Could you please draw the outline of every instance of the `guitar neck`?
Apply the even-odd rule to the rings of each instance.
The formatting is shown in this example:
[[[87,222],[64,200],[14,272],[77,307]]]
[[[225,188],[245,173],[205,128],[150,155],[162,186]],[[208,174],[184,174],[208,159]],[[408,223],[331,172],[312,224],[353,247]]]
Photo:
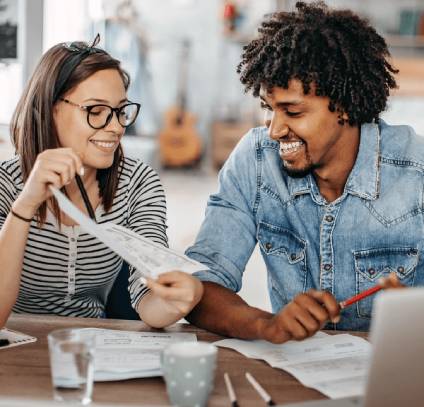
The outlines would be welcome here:
[[[177,105],[181,113],[178,122],[180,124],[187,106],[187,93],[188,63],[190,43],[186,38],[182,43],[182,47],[180,57],[180,68],[178,84],[177,99]]]

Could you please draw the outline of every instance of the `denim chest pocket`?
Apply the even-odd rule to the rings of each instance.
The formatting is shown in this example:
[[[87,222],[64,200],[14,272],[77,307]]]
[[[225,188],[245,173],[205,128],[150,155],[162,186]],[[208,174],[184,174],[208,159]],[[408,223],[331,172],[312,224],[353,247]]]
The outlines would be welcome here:
[[[263,222],[259,223],[257,236],[262,255],[265,261],[270,278],[272,289],[277,291],[282,300],[287,303],[297,294],[305,290],[306,282],[306,242],[291,231],[282,227]]]
[[[392,272],[396,273],[397,277],[403,285],[410,286],[414,286],[415,271],[419,258],[419,254],[417,248],[399,247],[394,247],[390,248],[372,249],[353,252],[355,264],[357,294],[376,285],[381,277],[386,277]],[[370,296],[356,303],[357,310],[359,317],[366,318],[370,318],[374,296]]]

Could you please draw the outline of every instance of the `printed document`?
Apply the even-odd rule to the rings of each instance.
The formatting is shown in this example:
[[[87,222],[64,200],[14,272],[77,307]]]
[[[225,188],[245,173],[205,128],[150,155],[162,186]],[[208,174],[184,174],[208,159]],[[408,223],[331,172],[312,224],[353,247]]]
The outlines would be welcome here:
[[[84,230],[97,238],[139,271],[142,277],[148,277],[155,278],[160,274],[167,271],[178,270],[190,273],[207,269],[207,267],[185,256],[149,240],[126,228],[109,222],[97,224],[91,219],[79,210],[66,196],[56,188],[50,187],[61,209],[70,217],[80,225]]]
[[[274,344],[264,341],[247,341],[235,339],[227,339],[215,342],[215,345],[234,349],[247,357],[264,360],[273,367],[282,369],[290,373],[304,385],[315,389],[331,398],[338,398],[364,395],[365,386],[370,359],[371,347],[370,343],[362,338],[347,334],[329,335],[320,332],[316,335],[302,341],[290,341],[283,344]]]
[[[0,349],[4,349],[34,342],[38,339],[36,338],[17,331],[6,328],[4,328],[0,330],[0,339],[6,340],[10,343],[1,346]]]
[[[148,332],[140,332],[90,328],[84,328],[84,331],[91,334],[95,333],[96,341],[94,364],[95,368],[94,381],[108,381],[123,380],[134,378],[162,376],[161,370],[160,355],[162,350],[168,345],[175,342],[188,341],[197,341],[196,335],[192,333]]]

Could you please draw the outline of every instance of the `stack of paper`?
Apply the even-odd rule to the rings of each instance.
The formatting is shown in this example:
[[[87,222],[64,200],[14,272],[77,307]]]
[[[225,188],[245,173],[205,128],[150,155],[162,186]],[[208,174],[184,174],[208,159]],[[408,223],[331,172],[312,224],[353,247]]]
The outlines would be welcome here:
[[[329,335],[320,332],[313,337],[302,341],[290,341],[280,345],[272,344],[265,341],[246,341],[234,339],[227,339],[215,342],[215,345],[234,349],[247,357],[264,360],[273,367],[282,369],[290,373],[304,385],[316,389],[331,398],[338,398],[364,395],[365,385],[370,359],[371,345],[364,339],[347,334]]]
[[[191,333],[171,333],[139,332],[88,328],[84,331],[96,334],[95,367],[94,381],[107,381],[122,380],[134,378],[161,376],[162,374],[160,364],[160,353],[169,343],[184,341],[197,341],[196,335]]]

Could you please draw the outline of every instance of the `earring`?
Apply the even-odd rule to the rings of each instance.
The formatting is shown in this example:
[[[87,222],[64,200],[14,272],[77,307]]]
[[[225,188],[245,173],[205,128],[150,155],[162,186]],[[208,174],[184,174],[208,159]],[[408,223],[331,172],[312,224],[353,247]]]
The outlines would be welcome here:
[[[338,119],[338,124],[340,125],[344,125],[348,120],[348,116],[346,112],[343,112],[341,115],[339,112]]]

